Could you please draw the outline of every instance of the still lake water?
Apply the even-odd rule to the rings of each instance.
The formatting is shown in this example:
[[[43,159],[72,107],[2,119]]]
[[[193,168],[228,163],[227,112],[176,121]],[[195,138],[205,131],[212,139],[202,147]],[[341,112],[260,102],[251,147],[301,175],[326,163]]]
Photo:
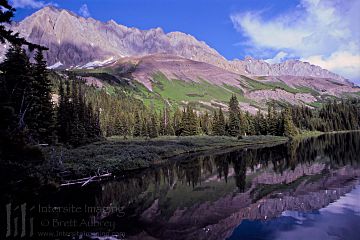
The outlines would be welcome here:
[[[276,146],[199,155],[189,155],[158,167],[132,173],[110,181],[99,183],[92,183],[84,187],[67,187],[57,191],[44,189],[27,201],[28,206],[33,206],[34,230],[33,236],[38,239],[45,235],[50,239],[62,238],[67,239],[170,239],[174,240],[181,239],[227,239],[231,240],[242,239],[342,239],[351,240],[360,239],[360,132],[354,133],[331,134]]]

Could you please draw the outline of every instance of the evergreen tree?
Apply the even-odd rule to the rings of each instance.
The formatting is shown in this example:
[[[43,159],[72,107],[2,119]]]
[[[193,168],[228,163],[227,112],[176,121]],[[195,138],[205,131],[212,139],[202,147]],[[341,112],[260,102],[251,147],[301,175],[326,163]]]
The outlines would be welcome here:
[[[37,50],[35,57],[35,63],[33,69],[33,75],[34,79],[31,83],[31,93],[32,103],[28,115],[28,123],[27,123],[31,136],[38,142],[47,143],[51,143],[54,139],[54,134],[53,134],[55,125],[54,118],[54,111],[52,102],[51,87],[51,83],[48,77],[46,63],[43,57],[42,51]]]
[[[210,118],[208,112],[206,112],[203,116],[202,114],[201,121],[201,129],[204,134],[209,135],[210,135],[211,129],[212,128]]]
[[[138,137],[141,136],[142,132],[141,129],[142,131],[142,122],[140,116],[138,112],[136,112],[135,115],[135,123],[133,135],[134,137]]]
[[[226,135],[225,130],[225,118],[223,112],[221,108],[219,108],[218,121],[218,128],[217,126],[218,131],[218,135],[222,136],[225,135]]]
[[[151,119],[149,127],[149,136],[150,138],[154,138],[158,137],[158,124],[157,119],[155,114],[154,113],[151,117]]]
[[[292,118],[291,111],[288,107],[284,112],[283,114],[284,124],[284,136],[290,137],[294,136],[298,134],[297,130],[294,124]]]
[[[8,107],[12,109],[16,116],[17,131],[21,131],[25,129],[29,111],[32,106],[33,102],[31,94],[32,93],[31,88],[34,81],[31,70],[31,66],[29,60],[24,51],[21,47],[17,46],[12,46],[6,54],[6,58],[4,62],[0,64],[0,71],[2,72],[1,93],[1,101],[2,105]]]
[[[255,131],[257,135],[266,135],[267,133],[267,122],[263,114],[260,109],[259,109],[254,119],[254,121]]]
[[[163,121],[165,126],[164,135],[166,135],[170,136],[175,134],[174,129],[172,123],[171,115],[168,109],[169,108],[165,108],[164,112]]]
[[[31,52],[34,48],[41,49],[46,49],[38,45],[32,44],[20,37],[18,33],[14,33],[7,24],[11,24],[11,20],[14,15],[15,9],[10,6],[7,0],[0,0],[0,42],[3,44],[7,42],[12,45],[6,54],[4,62],[0,64],[0,154],[0,159],[10,161],[36,161],[38,162],[43,159],[41,151],[28,145],[29,141],[32,141],[31,136],[27,135],[26,129],[29,122],[27,120],[28,116],[28,112],[32,105],[31,86],[33,79],[31,72],[32,70],[29,60],[22,48],[26,44]]]
[[[63,82],[61,79],[59,86],[59,96],[58,100],[57,117],[56,126],[58,139],[60,142],[64,142],[67,137],[67,117],[66,119],[67,113],[66,115],[67,109],[66,109],[68,102],[67,104],[67,99],[63,84]]]
[[[86,103],[84,92],[81,81],[74,79],[72,79],[65,82],[66,84],[66,89],[65,92],[61,81],[59,91],[59,103],[57,111],[57,129],[59,142],[75,147],[99,140],[102,134],[100,126],[100,110],[95,111],[91,103]],[[70,81],[71,83],[71,89],[70,86]]]
[[[249,112],[246,112],[245,117],[247,121],[248,125],[247,131],[247,135],[254,135],[256,134],[255,129],[254,120],[253,116],[251,116]]]
[[[214,135],[218,135],[219,131],[220,133],[219,129],[219,127],[218,120],[219,122],[218,116],[216,111],[214,111],[212,122],[212,134]]]
[[[183,131],[182,127],[182,123],[183,117],[182,113],[178,107],[174,113],[173,120],[173,128],[175,132],[175,133],[177,136],[181,135],[182,131]]]
[[[240,130],[240,134],[242,135],[246,135],[247,131],[248,133],[249,124],[245,115],[240,109],[239,112],[239,116]]]
[[[197,135],[199,127],[198,118],[196,114],[192,108],[188,105],[187,110],[187,116],[189,124],[188,129],[189,135]]]
[[[277,118],[277,114],[275,110],[275,108],[273,104],[269,104],[268,107],[267,122],[268,130],[268,134],[273,135],[277,135],[277,124],[278,120]]]
[[[166,117],[165,119],[165,111],[164,109],[164,114],[161,113],[163,112],[160,112],[159,117],[159,127],[158,134],[162,136],[165,135]]]
[[[235,95],[232,95],[232,96],[229,103],[229,135],[232,136],[237,136],[241,133],[240,126],[240,120],[239,118],[240,114],[239,103]]]
[[[149,137],[149,136],[148,132],[149,134],[148,125],[149,125],[147,120],[145,117],[142,122],[142,125],[141,136],[145,137]]]
[[[221,108],[219,108],[218,114],[216,111],[214,112],[213,121],[213,134],[218,136],[222,136],[226,134],[225,129],[225,118],[223,112]]]

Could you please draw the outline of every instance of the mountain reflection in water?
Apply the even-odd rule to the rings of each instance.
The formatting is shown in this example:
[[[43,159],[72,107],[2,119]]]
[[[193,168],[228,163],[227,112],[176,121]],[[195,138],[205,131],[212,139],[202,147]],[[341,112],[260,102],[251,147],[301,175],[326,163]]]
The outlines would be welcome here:
[[[122,214],[105,212],[93,214],[71,215],[71,218],[89,219],[94,218],[100,222],[110,222],[115,224],[115,229],[102,225],[78,230],[96,232],[104,232],[108,231],[124,233],[126,239],[170,239],[174,240],[229,239],[328,239],[335,236],[339,239],[352,239],[359,228],[359,203],[354,199],[359,199],[359,184],[358,179],[360,175],[360,132],[329,134],[276,146],[205,154],[198,156],[191,155],[171,161],[161,166],[130,174],[118,179],[101,183],[93,183],[83,188],[77,187],[63,188],[60,192],[44,193],[40,194],[36,201],[43,205],[65,206],[70,203],[77,206],[95,206],[101,208],[111,207],[124,210]],[[69,214],[55,216],[65,220],[69,218]]]
[[[245,239],[250,240],[272,239],[293,240],[293,239],[302,240],[314,239],[319,240],[342,239],[347,240],[355,240],[359,239],[358,230],[360,226],[360,206],[359,202],[360,198],[360,184],[353,190],[344,196],[340,197],[340,199],[324,208],[307,212],[289,211],[285,211],[278,217],[268,221],[257,220],[253,221],[247,220],[243,221],[234,231],[228,239],[229,240]]]

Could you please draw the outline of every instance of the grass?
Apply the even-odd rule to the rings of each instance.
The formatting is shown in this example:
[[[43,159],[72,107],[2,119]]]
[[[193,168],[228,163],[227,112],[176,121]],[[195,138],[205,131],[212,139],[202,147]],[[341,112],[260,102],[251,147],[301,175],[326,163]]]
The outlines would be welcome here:
[[[69,171],[75,176],[87,176],[95,173],[99,171],[108,171],[113,173],[150,167],[154,165],[161,164],[170,159],[183,154],[194,153],[224,149],[248,147],[257,147],[281,144],[289,140],[283,137],[269,136],[250,136],[240,140],[236,138],[223,136],[190,136],[188,137],[161,137],[150,140],[137,138],[125,140],[119,137],[112,137],[105,141],[102,141],[74,149],[67,149],[61,148],[57,149],[57,156],[62,156],[64,162],[63,166],[65,171]]]
[[[312,103],[307,103],[307,105],[308,105],[315,108],[321,108],[323,104],[324,103],[318,102],[310,102]]]
[[[326,133],[318,131],[302,131],[302,132],[294,137],[293,138],[297,140],[301,140],[306,138],[317,137]]]
[[[227,104],[232,95],[235,94],[240,102],[252,103],[253,102],[245,97],[241,89],[228,85],[223,85],[221,86],[212,84],[200,78],[198,82],[178,80],[179,79],[168,79],[165,75],[160,72],[153,75],[154,82],[153,87],[153,92],[147,91],[147,97],[144,98],[145,105],[152,105],[156,107],[164,105],[165,100],[174,106],[181,106],[187,103],[192,103],[197,110],[212,110],[218,106],[212,106],[212,102],[216,101],[220,103]],[[200,102],[210,103],[206,106]]]
[[[229,90],[223,87],[214,85],[202,80],[198,82],[188,82],[181,80],[170,80],[166,78],[166,76],[161,73],[154,74],[155,83],[153,89],[157,93],[166,99],[170,99],[174,100],[178,102],[183,101],[206,101],[217,100],[227,102],[230,98],[233,93]]]
[[[308,87],[302,86],[297,86],[296,88],[302,93],[308,93],[314,96],[318,96],[320,95],[318,91],[315,90]]]
[[[344,133],[355,132],[359,132],[360,130],[352,130],[336,131],[330,132],[312,131],[306,131],[304,130],[299,134],[293,137],[293,139],[298,140],[307,139],[305,138],[317,137],[326,134],[331,134]]]
[[[318,92],[308,87],[302,86],[297,86],[294,88],[289,86],[282,82],[278,82],[262,81],[266,79],[263,77],[259,77],[255,80],[245,76],[241,76],[252,90],[252,91],[259,90],[270,90],[281,89],[290,93],[296,94],[297,93],[308,93],[313,95],[314,96],[318,96],[319,94]]]
[[[242,76],[242,78],[246,80],[246,82],[252,90],[252,91],[259,90],[270,90],[281,89],[290,93],[296,94],[297,93],[309,93],[312,92],[308,89],[304,87],[300,88],[294,88],[290,87],[284,83],[282,82],[272,82],[258,81],[251,79],[247,77]]]

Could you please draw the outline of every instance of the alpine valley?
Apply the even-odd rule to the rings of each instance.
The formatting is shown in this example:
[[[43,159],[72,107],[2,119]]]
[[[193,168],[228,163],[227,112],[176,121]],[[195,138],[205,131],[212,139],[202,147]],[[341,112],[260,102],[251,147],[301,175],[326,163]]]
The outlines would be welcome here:
[[[98,88],[104,88],[110,95],[114,93],[114,89],[118,89],[141,100],[148,106],[163,107],[165,104],[174,107],[182,106],[190,103],[199,111],[222,107],[227,111],[227,102],[234,93],[237,97],[242,109],[251,113],[255,113],[260,109],[266,110],[266,102],[273,100],[281,104],[306,105],[312,108],[318,107],[327,99],[359,96],[360,88],[343,77],[314,65],[296,60],[290,60],[277,64],[270,64],[264,61],[247,57],[243,60],[227,60],[214,49],[190,35],[180,32],[165,33],[161,28],[142,30],[121,25],[112,20],[104,23],[91,18],[83,18],[67,10],[47,6],[18,23],[11,24],[9,28],[31,42],[48,47],[49,51],[44,52],[49,68],[61,74],[73,73],[84,78],[88,85],[93,85]],[[8,45],[2,45],[0,49],[0,55],[3,60]]]
[[[131,240],[227,240],[314,239],[321,240],[336,239],[358,240],[360,224],[360,88],[352,80],[358,80],[341,67],[332,69],[346,74],[351,80],[318,66],[297,60],[288,60],[275,64],[248,56],[241,60],[227,58],[201,40],[183,32],[166,32],[159,28],[144,30],[125,26],[113,21],[104,22],[79,16],[69,10],[47,6],[35,12],[35,7],[60,1],[46,0],[0,0],[0,210],[0,235],[0,239]],[[162,16],[177,14],[183,19],[196,12],[207,24],[199,23],[199,29],[210,34],[205,37],[227,53],[234,54],[231,35],[208,22],[218,14],[227,19],[230,14],[221,15],[220,7],[229,9],[238,4],[240,14],[249,7],[255,11],[270,3],[275,6],[268,11],[273,18],[280,11],[290,12],[295,17],[285,18],[287,29],[300,23],[313,24],[315,14],[328,27],[339,21],[344,31],[328,30],[341,38],[342,45],[351,46],[360,34],[351,28],[360,21],[350,20],[356,11],[349,11],[337,16],[337,6],[343,11],[360,9],[360,1],[307,0],[289,1],[184,1],[170,1],[184,7],[170,9],[160,0],[126,0],[85,1],[61,1],[62,6],[89,17],[88,8],[101,19],[110,15],[135,26],[157,26],[186,29],[197,36],[205,36]],[[329,29],[313,25],[309,34],[321,36]],[[358,70],[350,57],[343,57],[344,64]],[[140,20],[126,22],[127,14],[141,15]],[[254,48],[263,50],[256,56],[264,56],[268,53],[254,42]],[[268,33],[255,26],[252,30],[268,37]],[[274,34],[277,39],[287,39],[288,33]],[[163,19],[155,25],[148,21],[150,17]],[[236,29],[241,41],[249,37]],[[341,33],[356,32],[350,40]],[[322,42],[312,41],[320,52]],[[298,39],[300,43],[304,38],[294,35],[290,39]],[[289,49],[279,40],[280,49]],[[220,42],[212,41],[214,37],[221,36]],[[195,5],[204,10],[200,15]],[[300,49],[309,49],[304,42]],[[247,46],[241,46],[241,51],[247,51]],[[265,25],[273,22],[264,18]],[[310,14],[310,19],[299,18]],[[232,32],[235,24],[228,26]],[[23,20],[15,23],[14,18]]]

